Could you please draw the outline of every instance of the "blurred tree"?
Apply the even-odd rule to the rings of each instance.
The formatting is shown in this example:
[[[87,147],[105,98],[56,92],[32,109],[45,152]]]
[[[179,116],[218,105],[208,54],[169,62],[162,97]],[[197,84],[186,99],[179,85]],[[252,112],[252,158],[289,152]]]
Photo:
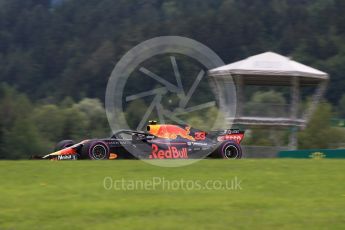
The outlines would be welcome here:
[[[32,116],[32,121],[36,126],[43,138],[50,140],[53,144],[60,140],[64,138],[63,135],[63,130],[65,118],[63,116],[62,109],[56,106],[57,105],[47,104],[49,105],[45,105],[37,107],[33,112]]]
[[[71,139],[77,141],[83,139],[87,136],[89,136],[88,130],[87,128],[90,122],[86,114],[74,107],[70,108],[67,108],[62,110],[62,115],[64,119],[63,124],[62,135],[63,139]]]
[[[13,126],[10,130],[4,132],[3,139],[0,150],[0,159],[29,159],[33,155],[38,155],[44,153],[44,147],[42,143],[42,139],[33,123],[29,120],[24,118],[20,118],[16,120]]]
[[[338,104],[337,108],[338,112],[338,116],[341,118],[345,118],[345,94],[343,94]]]
[[[71,98],[67,98],[58,106],[54,104],[39,104],[33,105],[30,101],[24,94],[20,94],[14,89],[5,84],[0,84],[0,159],[13,159],[26,158],[33,154],[39,154],[46,153],[52,150],[55,143],[63,139],[72,139],[77,141],[82,139],[108,136],[110,133],[104,108],[99,99],[94,99],[86,98],[75,104]]]
[[[262,116],[273,117],[286,116],[287,110],[286,112],[287,106],[286,101],[284,97],[282,92],[277,92],[273,90],[267,91],[261,91],[255,92],[252,96],[250,101],[245,104],[244,110],[244,114],[251,116]],[[251,135],[245,138],[244,144],[250,145],[269,146],[281,146],[286,145],[287,139],[287,131],[279,130],[271,128],[266,128],[264,129],[251,129]]]
[[[306,128],[298,134],[298,147],[301,149],[324,148],[330,148],[333,144],[338,143],[343,143],[345,140],[345,135],[344,130],[333,127],[331,127],[330,122],[332,115],[332,108],[329,103],[323,102],[325,103],[320,104],[308,124]]]
[[[42,149],[41,138],[34,124],[30,119],[31,113],[32,115],[33,106],[29,100],[24,94],[19,94],[15,89],[8,87],[5,83],[0,86],[1,97],[0,100],[0,159],[9,159],[28,158],[32,154],[36,154],[40,153]]]
[[[143,118],[143,116],[148,108],[148,107],[143,100],[139,99],[131,102],[129,104],[125,111],[125,116],[127,120],[127,122],[130,128],[135,129],[136,129],[140,122]],[[150,116],[150,120],[151,119],[157,120],[157,115],[153,114],[156,112],[154,110],[153,112]]]
[[[59,106],[62,108],[68,108],[73,106],[75,102],[74,101],[71,97],[68,96],[66,97],[60,102]]]
[[[13,126],[14,122],[19,118],[23,118],[28,117],[31,112],[33,108],[33,106],[30,101],[25,94],[21,94],[19,93],[14,89],[3,83],[0,87],[2,92],[2,98],[0,98],[0,119],[2,122],[4,128],[7,129]]]
[[[282,116],[286,115],[286,101],[282,94],[282,93],[271,90],[269,91],[261,91],[255,92],[250,101],[246,104],[245,103],[244,113],[248,115],[259,116],[266,116],[275,117]]]
[[[85,98],[78,103],[72,107],[84,113],[87,117],[89,122],[87,128],[85,129],[86,135],[86,137],[90,138],[101,137],[109,136],[110,132],[105,110],[100,100],[98,99]]]
[[[251,1],[229,0],[182,1],[173,0],[165,1],[157,0],[140,2],[132,1],[89,0],[82,3],[75,0],[54,2],[47,0],[28,1],[14,0],[1,0],[0,15],[0,79],[14,85],[22,92],[28,93],[31,99],[40,99],[53,96],[60,100],[69,95],[76,99],[80,99],[84,96],[102,98],[108,76],[115,63],[127,51],[140,42],[152,37],[164,35],[179,35],[193,38],[211,47],[228,63],[267,50],[272,50],[295,57],[300,61],[331,73],[332,78],[328,97],[334,105],[338,102],[345,82],[342,77],[345,49],[344,43],[345,31],[343,27],[345,5],[342,0],[326,1],[322,0],[308,1],[280,1],[272,0],[255,2]]]

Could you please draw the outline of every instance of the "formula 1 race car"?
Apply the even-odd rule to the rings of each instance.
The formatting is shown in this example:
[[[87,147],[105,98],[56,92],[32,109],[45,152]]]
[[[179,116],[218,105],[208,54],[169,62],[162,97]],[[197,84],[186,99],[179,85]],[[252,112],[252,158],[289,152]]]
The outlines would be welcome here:
[[[242,158],[242,152],[240,144],[244,136],[244,132],[237,129],[228,129],[220,131],[216,131],[206,132],[183,125],[161,124],[155,122],[151,122],[147,127],[147,131],[119,130],[109,138],[84,140],[78,143],[71,140],[63,140],[56,145],[54,152],[44,156],[34,158],[57,160],[65,160],[88,159],[96,160],[113,159],[192,159],[208,157],[212,158],[237,159]]]

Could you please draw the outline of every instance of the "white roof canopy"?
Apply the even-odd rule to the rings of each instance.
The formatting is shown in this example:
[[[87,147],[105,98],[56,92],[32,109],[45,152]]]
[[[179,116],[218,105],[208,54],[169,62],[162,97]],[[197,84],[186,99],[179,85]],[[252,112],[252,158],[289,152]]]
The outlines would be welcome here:
[[[234,123],[238,124],[251,125],[290,126],[305,126],[305,125],[315,110],[317,104],[320,100],[325,91],[329,77],[327,73],[294,61],[287,57],[271,52],[266,52],[261,54],[255,55],[239,61],[213,69],[208,71],[208,75],[212,77],[216,82],[218,78],[226,78],[233,75],[235,81],[237,93],[237,107],[236,116],[232,118]],[[246,85],[271,86],[291,86],[291,100],[289,108],[286,112],[286,116],[280,117],[267,117],[258,115],[254,116],[246,115],[242,105],[245,104],[244,89]],[[307,109],[302,115],[298,114],[301,86],[311,86],[315,87],[315,91],[312,95],[312,102]]]
[[[294,76],[301,77],[301,81],[312,82],[317,82],[330,79],[327,73],[321,71],[305,65],[292,60],[289,58],[278,54],[273,52],[267,52],[252,56],[240,61],[213,69],[209,71],[209,75],[213,76],[236,75],[243,75],[256,76],[255,79],[260,81],[261,76],[269,76],[267,77],[263,77],[266,81],[269,79],[274,80],[273,76],[278,79],[286,81],[289,79],[290,80],[289,76]]]

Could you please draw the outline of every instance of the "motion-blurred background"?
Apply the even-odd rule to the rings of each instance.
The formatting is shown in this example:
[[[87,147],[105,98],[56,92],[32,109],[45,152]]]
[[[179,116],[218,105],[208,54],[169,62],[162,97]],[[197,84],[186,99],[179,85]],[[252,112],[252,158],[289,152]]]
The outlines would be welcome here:
[[[56,141],[63,139],[79,139],[108,136],[110,132],[104,109],[105,88],[111,72],[117,62],[129,49],[143,41],[157,36],[174,35],[189,37],[206,45],[216,52],[227,64],[269,50],[291,57],[295,60],[326,72],[330,75],[329,87],[326,93],[326,100],[321,103],[306,128],[298,133],[298,149],[317,148],[332,148],[343,147],[345,142],[345,77],[345,2],[341,0],[256,0],[191,0],[187,1],[140,0],[136,1],[116,0],[0,0],[0,159],[19,159],[50,151]],[[285,91],[279,89],[255,88],[255,93],[247,93],[249,106],[243,108],[252,113],[265,111],[265,107],[260,108],[260,104],[268,103],[277,105],[276,114],[284,113],[281,109],[287,104]],[[246,138],[244,144],[250,146],[286,146],[288,141],[288,131],[283,131],[278,135],[269,129],[251,129]],[[138,102],[133,102],[126,110],[133,122],[140,117],[140,111],[146,111]],[[212,110],[205,117],[212,120]]]

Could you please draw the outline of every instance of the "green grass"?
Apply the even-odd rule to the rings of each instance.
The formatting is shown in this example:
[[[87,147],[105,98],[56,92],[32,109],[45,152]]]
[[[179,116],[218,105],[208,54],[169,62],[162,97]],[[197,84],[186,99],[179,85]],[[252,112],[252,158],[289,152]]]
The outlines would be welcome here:
[[[294,160],[290,159],[256,160],[203,160],[189,166],[177,168],[163,168],[150,165],[140,161],[67,161],[63,162],[49,161],[0,161],[0,229],[165,229],[343,229],[345,225],[345,160]],[[175,190],[156,185],[156,189],[120,190],[103,188],[104,177],[110,177],[114,180],[125,178],[127,182],[143,180],[151,181],[155,176],[166,181],[193,180],[203,185],[207,180],[218,180],[224,182],[236,178],[240,179],[242,189],[233,190],[219,189],[208,190],[195,188],[194,190],[180,189]]]

